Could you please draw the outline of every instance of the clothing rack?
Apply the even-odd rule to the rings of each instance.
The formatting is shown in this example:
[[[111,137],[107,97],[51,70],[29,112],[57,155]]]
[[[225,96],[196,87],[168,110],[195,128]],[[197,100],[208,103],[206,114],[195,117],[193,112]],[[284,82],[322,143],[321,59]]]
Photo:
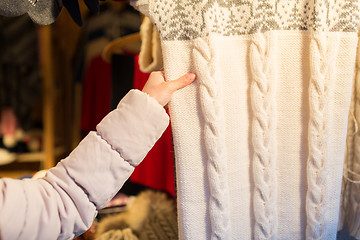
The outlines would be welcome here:
[[[74,145],[77,145],[80,140],[79,135],[74,133],[79,131],[79,126],[75,123],[76,119],[71,115],[75,112],[73,100],[74,96],[74,90],[72,85],[72,74],[68,72],[71,67],[70,60],[73,49],[69,46],[76,45],[75,41],[77,36],[76,32],[80,32],[78,27],[72,22],[70,17],[66,11],[63,11],[58,18],[59,25],[37,26],[38,42],[39,46],[39,61],[42,85],[42,137],[42,147],[38,152],[21,153],[17,154],[15,161],[9,165],[0,165],[0,177],[19,177],[33,173],[38,170],[48,169],[56,165],[59,160],[70,153]],[[63,51],[59,45],[65,46],[64,40],[59,38],[65,38],[65,35],[59,32],[62,26],[67,26],[66,30],[71,32],[71,37],[70,41],[75,40],[72,44],[67,43],[68,52]],[[69,41],[69,36],[66,37]],[[62,41],[62,44],[57,44]]]
[[[39,29],[39,40],[44,49],[40,52],[41,66],[43,73],[43,97],[44,101],[43,106],[43,112],[44,135],[43,137],[44,141],[44,145],[43,152],[44,150],[43,164],[43,168],[47,169],[55,165],[55,161],[54,136],[54,85],[54,76],[52,56],[52,47],[51,26],[41,26]]]

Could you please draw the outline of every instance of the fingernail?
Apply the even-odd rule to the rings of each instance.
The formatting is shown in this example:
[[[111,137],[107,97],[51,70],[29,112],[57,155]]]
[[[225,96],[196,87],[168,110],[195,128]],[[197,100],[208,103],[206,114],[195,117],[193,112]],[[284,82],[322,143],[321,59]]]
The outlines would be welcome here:
[[[194,80],[196,78],[196,74],[192,73],[190,73],[189,76],[189,80]]]

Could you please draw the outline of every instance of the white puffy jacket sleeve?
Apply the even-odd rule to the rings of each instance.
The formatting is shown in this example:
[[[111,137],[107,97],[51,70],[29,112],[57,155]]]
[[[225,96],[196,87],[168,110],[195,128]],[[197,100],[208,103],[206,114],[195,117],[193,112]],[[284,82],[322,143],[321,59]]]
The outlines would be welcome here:
[[[0,239],[6,240],[13,239],[72,239],[87,230],[91,225],[98,209],[103,208],[121,188],[123,184],[129,177],[135,168],[143,159],[167,127],[169,122],[169,118],[162,106],[154,99],[144,93],[137,90],[131,90],[121,101],[116,109],[108,114],[97,126],[97,132],[90,132],[72,152],[69,156],[58,163],[56,167],[49,170],[44,178],[38,179],[19,180],[4,178],[0,180]]]

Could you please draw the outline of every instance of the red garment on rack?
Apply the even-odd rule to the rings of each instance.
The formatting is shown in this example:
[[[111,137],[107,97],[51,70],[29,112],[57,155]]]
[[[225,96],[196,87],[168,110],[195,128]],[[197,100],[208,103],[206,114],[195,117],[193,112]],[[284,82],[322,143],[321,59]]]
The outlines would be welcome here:
[[[162,136],[157,142],[140,165],[136,167],[133,173],[130,178],[130,181],[155,189],[160,190],[167,191],[170,195],[175,196],[174,159],[173,155],[172,136],[170,124]],[[141,72],[139,68],[138,61],[139,57],[138,54],[135,58],[134,77],[134,88],[141,90],[145,84],[150,74]]]
[[[85,74],[84,78],[83,87],[82,103],[81,126],[81,130],[85,133],[96,130],[96,125],[108,114],[110,110],[111,94],[111,64],[104,61],[100,55],[91,59],[91,60]]]

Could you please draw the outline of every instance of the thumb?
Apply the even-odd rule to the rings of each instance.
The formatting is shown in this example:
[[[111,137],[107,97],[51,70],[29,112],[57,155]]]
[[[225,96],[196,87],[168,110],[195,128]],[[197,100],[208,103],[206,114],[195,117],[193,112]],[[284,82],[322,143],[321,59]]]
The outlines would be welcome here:
[[[196,76],[194,73],[190,73],[183,75],[183,76],[176,80],[165,82],[169,85],[168,86],[172,92],[176,92],[175,91],[185,87],[186,86],[190,84],[195,80]]]

